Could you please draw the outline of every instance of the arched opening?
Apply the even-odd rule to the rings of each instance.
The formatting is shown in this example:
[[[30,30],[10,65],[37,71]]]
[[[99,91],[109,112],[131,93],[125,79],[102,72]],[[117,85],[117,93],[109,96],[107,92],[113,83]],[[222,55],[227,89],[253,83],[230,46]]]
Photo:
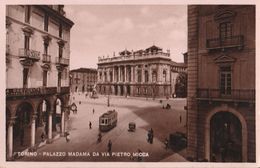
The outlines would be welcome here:
[[[82,93],[86,92],[85,91],[85,85],[83,85],[82,88]]]
[[[122,97],[124,93],[123,86],[123,85],[120,85],[120,93]]]
[[[36,139],[35,137],[36,143],[39,143],[41,140],[41,135],[44,134],[46,139],[48,133],[48,124],[49,126],[48,119],[48,111],[50,111],[50,106],[48,101],[44,100],[42,100],[42,101],[38,106],[37,110],[36,127]]]
[[[210,124],[210,155],[211,161],[224,162],[241,162],[242,160],[242,126],[240,120],[233,114],[229,112],[219,112],[215,114],[211,117]]]
[[[116,96],[118,94],[118,90],[116,89],[118,89],[117,85],[114,86],[115,94]]]
[[[167,76],[166,70],[163,70],[163,82],[166,82],[167,77],[166,79],[166,75]]]
[[[56,132],[57,130],[61,130],[61,121],[62,105],[63,103],[60,98],[57,98],[55,104],[54,103],[55,107],[54,110],[55,108],[52,118],[52,131]]]
[[[130,85],[127,85],[127,95],[130,95]]]
[[[16,118],[13,129],[13,134],[14,142],[13,151],[16,152],[21,151],[30,146],[30,142],[31,138],[30,136],[32,113],[33,115],[33,108],[31,104],[27,102],[22,102],[18,107],[16,111]]]

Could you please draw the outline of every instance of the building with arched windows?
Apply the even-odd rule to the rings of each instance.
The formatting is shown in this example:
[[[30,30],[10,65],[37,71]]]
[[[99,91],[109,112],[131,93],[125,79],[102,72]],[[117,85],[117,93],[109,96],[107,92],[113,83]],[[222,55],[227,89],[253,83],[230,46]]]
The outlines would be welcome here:
[[[79,69],[74,69],[70,71],[70,83],[71,93],[88,93],[92,92],[97,82],[97,71],[96,69],[86,68],[77,68]]]
[[[114,56],[110,58],[99,58],[98,63],[98,76],[97,91],[101,94],[110,94],[124,96],[156,97],[170,97],[175,91],[175,84],[178,73],[186,70],[186,64],[182,63],[176,63],[171,60],[169,51],[164,53],[162,49],[154,45],[146,49],[131,52],[127,50],[119,52],[119,56]]]
[[[6,8],[6,146],[7,160],[12,160],[17,154],[17,153],[29,148],[30,151],[34,151],[41,142],[47,140],[47,143],[51,143],[55,135],[63,134],[65,130],[65,109],[68,105],[69,97],[69,70],[70,48],[70,30],[74,23],[66,17],[63,9],[64,5],[7,5]]]
[[[187,151],[189,156],[199,160],[207,159],[208,161],[225,162],[256,162],[256,147],[255,92],[255,11],[255,5],[188,5],[188,92],[187,105],[188,115],[187,130],[188,144]]]

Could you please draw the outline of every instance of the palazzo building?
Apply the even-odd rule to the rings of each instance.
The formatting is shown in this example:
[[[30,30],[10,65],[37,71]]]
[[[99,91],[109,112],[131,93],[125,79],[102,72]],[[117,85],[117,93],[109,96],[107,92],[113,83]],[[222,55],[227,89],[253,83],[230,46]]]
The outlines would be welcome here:
[[[187,100],[188,118],[188,155],[198,160],[205,159],[210,161],[225,162],[256,162],[256,131],[255,127],[256,123],[255,116],[255,35],[255,5],[188,5],[188,96]]]
[[[68,105],[69,95],[69,70],[70,48],[70,30],[74,23],[65,16],[64,5],[7,5],[6,8],[6,146],[7,160],[13,160],[17,153],[29,148],[33,152],[43,140],[47,139],[47,143],[51,143],[54,136],[59,134],[63,135],[65,128],[65,110]],[[41,138],[42,134],[46,138]]]
[[[107,95],[110,94],[123,96],[127,96],[156,97],[170,97],[175,91],[175,83],[179,72],[186,70],[186,65],[183,63],[177,63],[172,61],[170,57],[170,51],[163,52],[162,48],[153,45],[147,49],[135,51],[131,51],[125,50],[119,53],[119,56],[114,56],[110,58],[109,57],[105,58],[99,58],[98,63],[98,80],[97,89],[98,93]]]
[[[80,69],[75,69],[70,71],[70,75],[71,79],[70,83],[71,93],[87,93],[92,92],[97,83],[97,71],[96,69],[86,68],[78,68]]]

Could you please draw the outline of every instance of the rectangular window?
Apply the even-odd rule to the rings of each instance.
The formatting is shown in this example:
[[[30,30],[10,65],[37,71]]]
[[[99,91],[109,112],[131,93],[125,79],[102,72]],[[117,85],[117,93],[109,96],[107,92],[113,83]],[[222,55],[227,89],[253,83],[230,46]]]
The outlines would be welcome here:
[[[63,47],[61,46],[59,46],[59,58],[62,58],[63,54]]]
[[[63,35],[62,28],[62,24],[60,24],[59,27],[59,37],[62,38],[62,33]]]
[[[61,72],[58,72],[58,87],[61,87]]]
[[[232,26],[231,22],[223,22],[225,23],[220,23],[219,29],[220,33],[220,39],[224,39],[228,37],[231,37],[232,35]]]
[[[31,11],[31,6],[25,6],[25,23],[30,23]]]
[[[24,68],[23,71],[23,88],[27,88],[28,86],[28,79],[29,69],[28,68]]]
[[[46,13],[44,17],[44,30],[48,32],[48,27],[49,17]]]
[[[232,82],[231,67],[229,66],[225,67],[221,67],[220,70],[220,91],[222,95],[231,95],[231,91],[232,87],[231,88]]]
[[[43,86],[46,87],[47,85],[47,73],[49,72],[44,70],[43,73]]]
[[[141,70],[138,70],[137,74],[138,72],[138,82],[142,82],[142,77]]]
[[[24,48],[28,50],[29,50],[30,46],[30,37],[28,36],[24,36]]]
[[[48,44],[46,43],[44,43],[44,54],[47,55],[48,55]]]

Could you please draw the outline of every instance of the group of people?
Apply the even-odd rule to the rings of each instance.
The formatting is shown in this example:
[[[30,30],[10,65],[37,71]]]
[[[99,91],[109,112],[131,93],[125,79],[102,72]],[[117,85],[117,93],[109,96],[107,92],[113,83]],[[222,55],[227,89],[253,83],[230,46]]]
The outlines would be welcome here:
[[[152,128],[149,130],[148,131],[147,137],[148,135],[147,139],[147,142],[151,144],[153,143],[154,133],[153,129]]]

